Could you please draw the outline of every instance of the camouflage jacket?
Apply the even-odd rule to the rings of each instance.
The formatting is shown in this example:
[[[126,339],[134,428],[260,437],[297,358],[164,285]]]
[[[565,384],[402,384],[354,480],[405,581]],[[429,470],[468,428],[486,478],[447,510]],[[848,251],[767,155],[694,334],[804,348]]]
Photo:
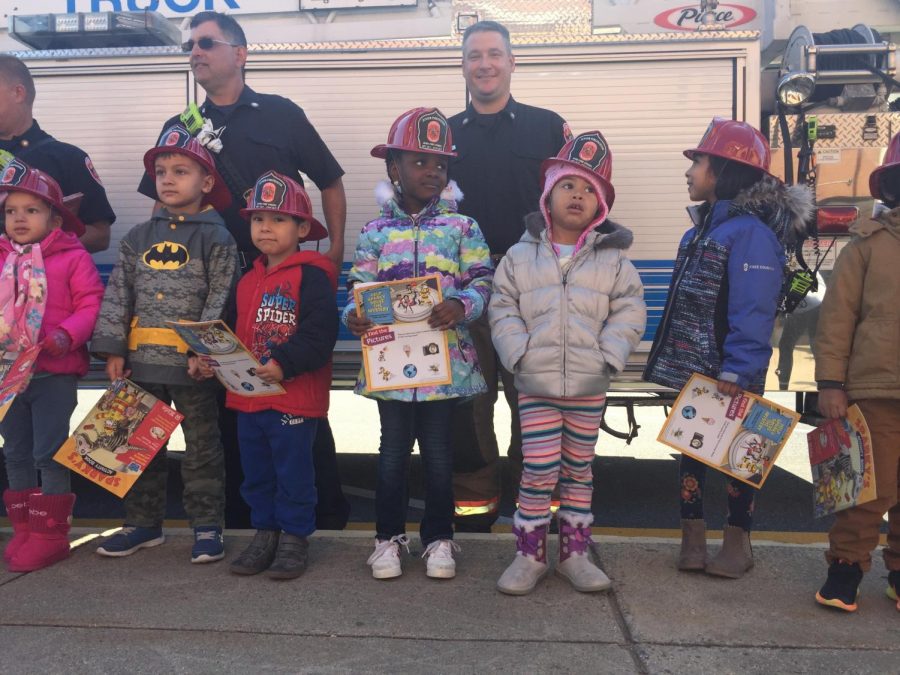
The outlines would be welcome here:
[[[92,338],[91,351],[102,358],[108,355],[124,356],[133,381],[163,384],[194,384],[186,374],[187,354],[183,349],[166,344],[174,335],[165,322],[177,320],[199,321],[222,318],[235,284],[238,269],[236,244],[216,210],[207,209],[194,216],[174,216],[163,207],[149,221],[133,228],[121,241],[118,258],[106,288],[100,313]],[[129,348],[129,335],[136,329],[141,329],[132,336],[133,348]],[[154,332],[145,329],[169,329]]]

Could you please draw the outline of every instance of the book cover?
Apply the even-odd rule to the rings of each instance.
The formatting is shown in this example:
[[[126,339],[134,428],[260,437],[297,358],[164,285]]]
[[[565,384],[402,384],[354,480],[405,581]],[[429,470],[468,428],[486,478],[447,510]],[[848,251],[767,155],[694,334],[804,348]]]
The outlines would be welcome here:
[[[732,397],[718,393],[716,380],[695,373],[681,391],[658,437],[659,441],[754,487],[762,487],[787,440],[800,418],[799,414],[772,401],[746,391]]]
[[[876,490],[871,436],[865,420],[858,406],[854,404],[848,408],[847,417],[839,419],[832,419],[807,434],[807,438],[813,481],[814,517],[819,518],[876,499]]]
[[[54,460],[120,497],[124,497],[183,419],[182,415],[130,381],[121,379],[112,383],[108,389],[54,456]]]

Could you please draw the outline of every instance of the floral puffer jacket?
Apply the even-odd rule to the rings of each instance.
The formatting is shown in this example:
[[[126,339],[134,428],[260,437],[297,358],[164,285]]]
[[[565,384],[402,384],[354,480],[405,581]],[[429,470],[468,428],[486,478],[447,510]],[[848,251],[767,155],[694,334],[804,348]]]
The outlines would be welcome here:
[[[360,372],[355,391],[359,394],[384,400],[423,401],[474,396],[487,390],[466,324],[480,317],[486,310],[492,286],[493,270],[488,248],[482,233],[475,221],[456,212],[456,202],[448,199],[436,199],[413,217],[400,208],[393,198],[383,203],[380,216],[363,227],[360,234],[348,283],[391,281],[432,274],[440,274],[443,299],[457,298],[465,307],[465,320],[448,334],[452,379],[451,384],[445,385],[373,392],[367,389],[364,372]],[[341,314],[344,324],[351,312],[356,313],[356,306],[352,299]]]

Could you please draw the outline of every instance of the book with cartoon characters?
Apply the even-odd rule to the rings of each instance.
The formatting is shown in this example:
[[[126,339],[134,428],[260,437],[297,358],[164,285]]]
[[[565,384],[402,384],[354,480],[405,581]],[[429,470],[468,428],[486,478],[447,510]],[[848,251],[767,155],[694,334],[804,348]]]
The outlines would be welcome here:
[[[284,389],[279,383],[268,383],[256,376],[256,370],[261,365],[247,348],[222,320],[195,322],[166,322],[187,344],[193,353],[207,357],[207,361],[224,387],[233,393],[243,396],[268,396],[286,393]]]
[[[387,282],[373,282],[357,284],[353,290],[358,316],[370,318],[377,325],[365,333],[361,339],[364,369],[367,387],[371,391],[379,391],[449,384],[452,380],[447,332],[430,328],[428,319],[434,306],[443,301],[439,275],[430,275]]]
[[[54,456],[54,460],[120,497],[124,497],[141,475],[150,462],[181,422],[184,416],[128,380],[120,379],[113,382],[104,394]]]
[[[876,491],[872,439],[866,422],[858,405],[850,405],[845,418],[829,420],[807,434],[807,438],[813,481],[814,517],[819,518],[876,499]]]
[[[799,414],[772,401],[746,391],[732,397],[720,394],[713,379],[694,373],[680,393],[658,437],[659,441],[756,488],[763,485],[787,440],[800,418]]]
[[[34,364],[41,349],[38,344],[19,352],[0,352],[0,422],[4,419],[15,397],[27,388],[32,376]]]

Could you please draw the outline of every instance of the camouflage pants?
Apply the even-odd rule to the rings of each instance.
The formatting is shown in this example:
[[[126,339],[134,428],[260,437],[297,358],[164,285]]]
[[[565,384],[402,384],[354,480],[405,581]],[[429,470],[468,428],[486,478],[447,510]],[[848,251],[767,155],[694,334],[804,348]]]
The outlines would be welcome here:
[[[222,527],[224,523],[225,482],[224,455],[218,424],[218,409],[215,388],[208,386],[151,384],[139,381],[137,384],[165,403],[174,403],[175,408],[185,417],[181,425],[185,437],[186,449],[181,465],[181,474],[184,486],[183,503],[192,527],[213,525]],[[165,446],[152,461],[125,498],[126,523],[133,526],[154,527],[161,525],[165,517],[168,470]]]

